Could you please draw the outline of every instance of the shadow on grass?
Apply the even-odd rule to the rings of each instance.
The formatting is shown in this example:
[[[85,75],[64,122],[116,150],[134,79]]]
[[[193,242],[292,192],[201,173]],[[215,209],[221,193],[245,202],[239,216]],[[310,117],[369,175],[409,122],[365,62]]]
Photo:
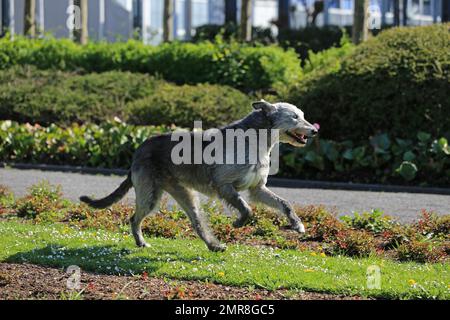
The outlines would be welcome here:
[[[101,274],[140,274],[145,271],[149,273],[153,273],[169,262],[175,262],[192,263],[200,258],[198,252],[180,252],[175,250],[175,248],[169,248],[153,253],[145,254],[147,249],[131,249],[112,246],[88,246],[81,248],[68,248],[55,244],[50,244],[44,247],[14,254],[5,259],[4,262],[13,263],[28,263],[52,267],[66,268],[72,265],[76,265],[83,270]],[[212,263],[218,263],[223,259],[217,258],[210,259]]]

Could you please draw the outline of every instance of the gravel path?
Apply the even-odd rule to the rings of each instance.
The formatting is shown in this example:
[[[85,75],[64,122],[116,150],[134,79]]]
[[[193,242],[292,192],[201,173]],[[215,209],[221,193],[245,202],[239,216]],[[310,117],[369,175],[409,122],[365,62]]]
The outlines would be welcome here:
[[[295,188],[270,187],[274,192],[290,201],[301,205],[320,204],[336,209],[339,214],[348,214],[354,211],[360,212],[365,210],[380,209],[404,222],[411,222],[416,218],[422,209],[432,210],[439,214],[450,214],[450,195],[444,195],[409,193],[380,192]],[[0,184],[10,187],[17,197],[25,195],[30,186],[43,180],[47,180],[52,184],[58,184],[62,186],[64,196],[72,200],[77,200],[80,195],[94,195],[98,197],[104,196],[110,193],[119,185],[123,178],[119,176],[109,176],[29,170],[0,169]],[[126,202],[133,202],[135,192],[131,190],[125,198]],[[174,203],[169,199],[169,204]]]

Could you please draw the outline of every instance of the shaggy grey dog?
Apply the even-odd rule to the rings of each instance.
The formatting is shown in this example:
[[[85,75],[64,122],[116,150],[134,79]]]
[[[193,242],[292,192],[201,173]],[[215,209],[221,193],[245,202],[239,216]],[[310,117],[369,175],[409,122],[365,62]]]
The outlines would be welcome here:
[[[273,132],[278,132],[279,142],[301,147],[305,145],[308,138],[317,134],[317,128],[305,120],[303,112],[293,105],[286,103],[277,103],[273,104],[263,101],[253,103],[254,111],[243,119],[217,130],[225,136],[227,130],[245,130],[254,129],[267,148],[261,153],[259,149],[256,163],[250,162],[249,141],[246,140],[245,150],[240,149],[236,152],[244,152],[245,163],[236,164],[221,163],[205,164],[192,164],[186,163],[174,164],[172,151],[179,142],[174,141],[171,134],[162,135],[149,138],[135,152],[130,170],[127,178],[111,195],[97,201],[83,195],[80,200],[95,208],[105,208],[120,200],[134,185],[136,196],[136,209],[131,221],[132,233],[138,246],[143,247],[147,246],[141,231],[142,220],[156,208],[164,190],[174,198],[187,214],[196,232],[211,251],[222,251],[227,248],[213,234],[200,208],[196,191],[209,196],[217,196],[239,212],[239,217],[234,223],[234,227],[241,227],[248,222],[252,214],[251,208],[238,192],[248,190],[252,200],[259,202],[279,210],[286,215],[293,229],[300,233],[305,233],[304,226],[289,203],[272,192],[266,186],[270,161],[270,153],[276,142],[273,138]],[[212,141],[203,141],[201,146],[203,151]],[[230,151],[225,145],[223,151],[224,155],[229,155]],[[269,132],[266,136],[260,135],[261,129]]]

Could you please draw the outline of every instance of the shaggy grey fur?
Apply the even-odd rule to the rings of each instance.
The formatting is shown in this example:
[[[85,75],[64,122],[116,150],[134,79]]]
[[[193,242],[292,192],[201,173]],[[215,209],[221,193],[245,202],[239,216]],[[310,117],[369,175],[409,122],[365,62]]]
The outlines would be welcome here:
[[[174,164],[171,157],[172,150],[179,141],[172,141],[170,134],[151,137],[138,148],[134,155],[129,175],[117,190],[105,198],[98,200],[94,200],[84,196],[79,199],[96,208],[105,208],[120,200],[133,185],[136,193],[136,210],[131,220],[132,232],[138,246],[147,246],[141,231],[142,220],[151,213],[157,205],[164,191],[168,192],[178,203],[187,214],[195,230],[211,251],[224,251],[226,246],[220,243],[211,230],[200,208],[196,191],[211,196],[218,196],[240,213],[234,224],[235,227],[241,227],[248,222],[252,214],[251,208],[241,196],[238,191],[249,190],[252,199],[256,201],[277,209],[284,213],[290,221],[292,228],[300,233],[305,232],[304,227],[289,203],[266,188],[266,184],[269,171],[270,153],[274,145],[271,139],[270,130],[274,129],[279,131],[279,141],[300,147],[305,144],[307,138],[313,136],[317,133],[317,129],[305,120],[303,112],[296,107],[286,103],[271,104],[263,100],[252,104],[255,110],[246,117],[219,130],[224,134],[226,129],[269,129],[267,140],[268,149],[266,153],[261,156],[256,164],[247,163],[249,156],[247,147],[245,156],[246,162],[242,164]],[[203,149],[211,142],[202,142]],[[228,151],[224,145],[224,155]]]

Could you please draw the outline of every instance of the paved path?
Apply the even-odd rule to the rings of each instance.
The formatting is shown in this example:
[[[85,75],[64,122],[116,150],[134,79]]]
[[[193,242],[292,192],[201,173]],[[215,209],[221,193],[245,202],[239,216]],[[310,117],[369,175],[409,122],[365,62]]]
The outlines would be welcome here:
[[[303,205],[312,204],[322,204],[328,207],[334,207],[339,214],[348,214],[355,210],[359,212],[376,208],[382,210],[387,214],[394,216],[405,222],[409,222],[415,219],[422,209],[432,210],[439,214],[450,214],[450,195],[445,195],[381,192],[336,190],[293,188],[287,188],[271,187],[272,190],[289,201]],[[16,195],[20,197],[27,193],[27,189],[32,185],[46,179],[52,184],[61,184],[64,196],[72,200],[77,200],[80,195],[94,195],[98,197],[105,196],[114,190],[124,178],[119,176],[111,176],[93,175],[32,170],[0,169],[0,184],[9,186]],[[134,191],[130,191],[124,200],[131,203],[134,199]],[[173,202],[169,199],[169,204]]]

